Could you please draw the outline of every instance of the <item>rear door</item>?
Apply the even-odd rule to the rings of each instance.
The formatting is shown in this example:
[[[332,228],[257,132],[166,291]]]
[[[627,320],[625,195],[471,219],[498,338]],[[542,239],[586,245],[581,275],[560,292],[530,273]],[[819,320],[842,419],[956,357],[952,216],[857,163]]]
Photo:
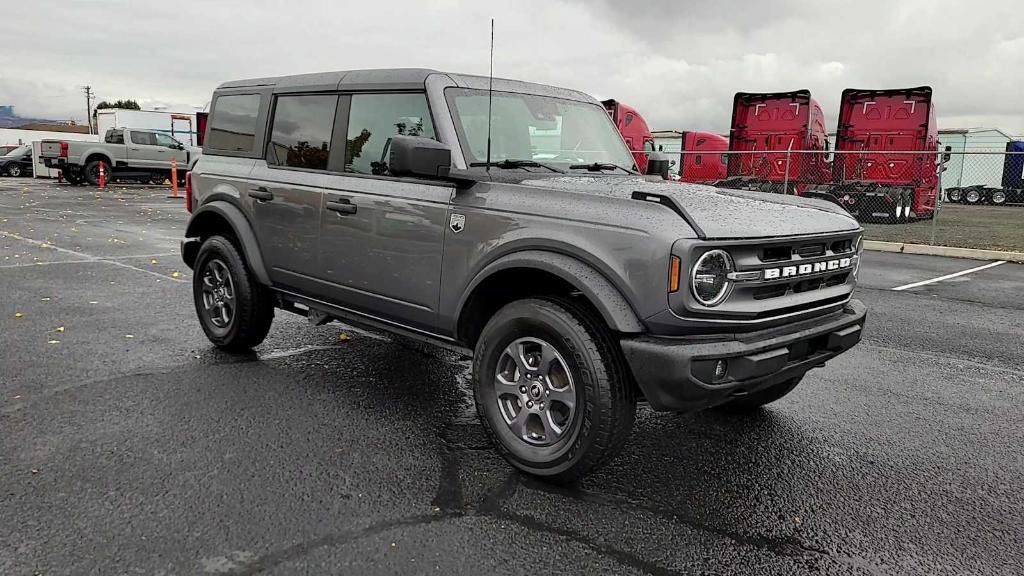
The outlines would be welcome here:
[[[264,159],[258,160],[250,176],[246,193],[263,253],[272,280],[276,285],[319,296],[326,293],[318,263],[320,213],[322,208],[326,172],[331,155],[345,151],[332,149],[332,137],[339,96],[335,94],[283,94],[275,97],[272,107],[269,134]]]
[[[389,176],[386,171],[385,146],[391,136],[400,134],[434,138],[435,134],[425,94],[421,93],[357,94],[343,98],[336,129],[336,148],[344,145],[346,152],[341,163],[332,163],[332,172],[327,178],[324,209],[321,214],[319,266],[325,280],[331,283],[333,301],[342,306],[420,328],[436,328],[443,241],[448,222],[448,208],[454,189],[450,183]]]
[[[157,145],[156,133],[145,131],[127,130],[123,132],[127,137],[127,161],[132,168],[162,168],[169,167],[169,152],[167,148]]]

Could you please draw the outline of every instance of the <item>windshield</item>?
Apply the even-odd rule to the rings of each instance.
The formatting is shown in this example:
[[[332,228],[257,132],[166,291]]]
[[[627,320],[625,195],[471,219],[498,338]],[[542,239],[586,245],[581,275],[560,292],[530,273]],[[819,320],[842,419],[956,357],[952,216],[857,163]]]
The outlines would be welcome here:
[[[491,105],[491,162],[510,160],[530,160],[567,169],[586,164],[612,164],[631,170],[635,169],[634,160],[604,108],[596,104],[543,96],[495,91]],[[468,164],[485,162],[487,158],[488,110],[488,92],[484,90],[448,88],[446,96]]]
[[[30,146],[25,145],[14,149],[7,153],[4,157],[19,157],[24,155],[30,151]]]

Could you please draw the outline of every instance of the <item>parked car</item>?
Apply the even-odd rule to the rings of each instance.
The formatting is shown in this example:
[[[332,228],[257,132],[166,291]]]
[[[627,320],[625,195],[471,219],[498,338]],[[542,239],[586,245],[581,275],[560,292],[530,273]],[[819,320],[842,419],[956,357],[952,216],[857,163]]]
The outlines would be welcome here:
[[[14,144],[12,145],[0,145],[0,156],[3,156],[12,151],[24,145],[18,144]]]
[[[635,172],[633,157],[601,103],[581,92],[516,81],[489,78],[412,69],[325,73],[227,82],[215,90],[203,154],[186,180],[186,206],[191,213],[182,247],[183,260],[193,271],[193,299],[199,322],[209,340],[226,351],[243,352],[265,340],[277,309],[303,315],[316,326],[337,318],[437,344],[472,356],[472,385],[480,420],[500,453],[516,468],[557,482],[573,481],[609,461],[626,444],[639,400],[656,410],[683,412],[715,407],[736,412],[752,410],[789,394],[807,373],[858,343],[865,318],[865,305],[852,298],[858,272],[862,228],[841,207],[824,200],[669,182]],[[424,371],[423,386],[440,386]]]
[[[176,160],[179,180],[183,181],[185,172],[193,165],[201,153],[201,148],[187,147],[170,136],[157,131],[116,128],[107,131],[103,142],[92,142],[49,140],[42,140],[40,157],[47,168],[61,170],[65,179],[74,185],[83,181],[96,186],[99,182],[100,168],[102,166],[108,179],[144,179],[156,182],[169,178],[172,160]]]
[[[14,177],[29,176],[33,176],[33,162],[32,149],[31,145],[22,145],[8,152],[4,155],[0,157],[0,175]]]

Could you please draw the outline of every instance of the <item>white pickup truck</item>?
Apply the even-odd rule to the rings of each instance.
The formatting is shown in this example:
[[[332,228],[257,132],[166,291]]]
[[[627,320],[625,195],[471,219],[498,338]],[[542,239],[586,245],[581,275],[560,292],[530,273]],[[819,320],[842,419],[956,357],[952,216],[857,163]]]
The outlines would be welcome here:
[[[104,169],[107,179],[130,179],[155,182],[161,182],[170,176],[172,160],[176,161],[178,178],[181,182],[201,154],[201,148],[187,147],[172,137],[157,131],[115,128],[107,131],[103,142],[45,140],[41,142],[40,158],[46,167],[61,170],[64,178],[70,183],[77,184],[84,182],[95,185],[99,182],[100,166]]]

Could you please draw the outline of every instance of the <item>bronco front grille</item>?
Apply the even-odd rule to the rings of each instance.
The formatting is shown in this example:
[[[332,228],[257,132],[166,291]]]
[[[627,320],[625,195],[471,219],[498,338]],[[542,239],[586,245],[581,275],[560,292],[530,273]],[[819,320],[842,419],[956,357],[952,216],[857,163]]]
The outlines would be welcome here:
[[[846,301],[852,295],[858,256],[855,249],[860,231],[805,238],[742,240],[700,243],[692,245],[689,256],[691,264],[706,250],[721,249],[728,251],[734,262],[733,285],[729,298],[712,308],[702,306],[694,299],[684,294],[673,300],[673,308],[691,318],[706,318],[718,321],[738,320],[758,321],[806,310],[819,309]]]

